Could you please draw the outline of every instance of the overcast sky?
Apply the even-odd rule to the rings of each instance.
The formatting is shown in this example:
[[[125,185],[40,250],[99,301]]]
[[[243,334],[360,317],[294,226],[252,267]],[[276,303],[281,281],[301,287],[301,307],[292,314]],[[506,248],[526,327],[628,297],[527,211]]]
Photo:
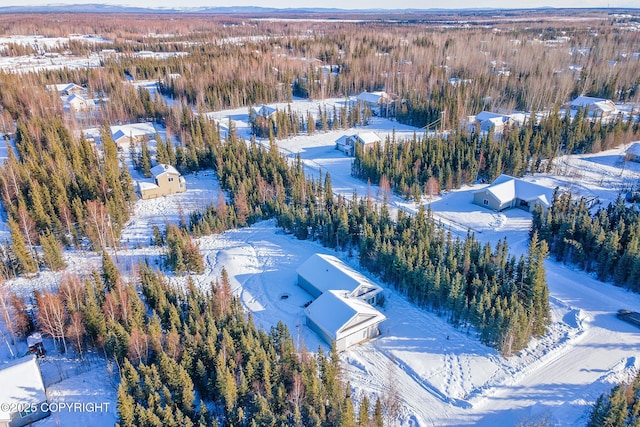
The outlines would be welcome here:
[[[290,7],[314,7],[356,9],[382,8],[387,9],[416,8],[420,9],[441,8],[484,8],[488,7],[503,8],[527,8],[549,6],[558,8],[567,7],[579,7],[583,8],[596,7],[616,7],[639,8],[640,4],[639,0],[492,0],[451,0],[445,1],[425,0],[286,0],[135,0],[12,0],[0,0],[0,6],[23,6],[57,4],[98,4],[121,5],[161,8],[216,6],[255,6],[285,8]]]

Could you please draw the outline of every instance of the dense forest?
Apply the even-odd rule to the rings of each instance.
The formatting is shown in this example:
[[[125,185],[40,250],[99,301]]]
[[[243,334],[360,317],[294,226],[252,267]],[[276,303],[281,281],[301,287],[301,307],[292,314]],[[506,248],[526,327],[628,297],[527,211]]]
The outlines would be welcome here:
[[[424,194],[435,195],[442,189],[449,190],[480,181],[490,182],[503,173],[518,177],[531,173],[553,171],[553,159],[563,154],[600,152],[640,138],[640,124],[619,120],[609,124],[584,120],[584,111],[580,111],[572,121],[568,115],[561,117],[559,110],[555,110],[550,116],[539,120],[531,120],[521,127],[506,128],[500,135],[458,132],[445,136],[433,136],[415,134],[413,138],[396,140],[395,135],[369,150],[356,149],[356,157],[352,166],[353,176],[379,184],[384,178],[394,191],[417,200]]]
[[[533,212],[532,233],[537,233],[539,238],[547,242],[551,253],[560,261],[577,265],[581,268],[596,273],[599,280],[612,281],[618,285],[627,287],[635,292],[640,292],[640,215],[637,206],[628,207],[621,196],[616,202],[591,213],[584,199],[575,200],[569,193],[557,194],[548,212],[538,209]]]

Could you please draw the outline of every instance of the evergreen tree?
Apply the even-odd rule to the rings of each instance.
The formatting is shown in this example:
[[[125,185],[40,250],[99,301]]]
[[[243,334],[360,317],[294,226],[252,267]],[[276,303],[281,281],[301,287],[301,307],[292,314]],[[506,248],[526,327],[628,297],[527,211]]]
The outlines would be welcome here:
[[[38,271],[38,264],[28,251],[22,235],[16,222],[11,218],[8,219],[11,238],[11,247],[14,258],[16,262],[16,269],[19,273],[28,274],[32,274]]]

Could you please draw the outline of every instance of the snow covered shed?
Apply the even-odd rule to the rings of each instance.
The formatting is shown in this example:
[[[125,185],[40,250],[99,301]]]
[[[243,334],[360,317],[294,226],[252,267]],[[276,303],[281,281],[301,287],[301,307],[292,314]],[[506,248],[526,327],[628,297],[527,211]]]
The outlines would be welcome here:
[[[154,178],[154,182],[138,182],[138,192],[142,199],[150,199],[158,197],[178,193],[186,192],[186,181],[173,166],[165,164],[159,164],[150,169]]]
[[[371,281],[361,273],[353,269],[334,256],[322,254],[314,254],[309,258],[297,269],[298,279],[298,284],[314,298],[318,298],[323,294],[330,290],[337,290],[345,292],[351,298],[356,298],[370,304],[375,304],[382,289]]]
[[[330,344],[335,341],[337,350],[342,351],[365,340],[376,337],[380,334],[378,325],[387,318],[372,306],[357,298],[350,297],[344,291],[330,290],[321,295],[305,309],[307,325],[325,341]]]
[[[534,209],[536,205],[541,205],[545,209],[549,208],[552,202],[554,191],[553,189],[502,174],[491,185],[480,190],[474,192],[474,198],[473,202],[478,205],[497,211],[501,211],[510,208],[516,207],[530,212]]]
[[[0,401],[3,405],[0,409],[0,427],[19,427],[32,424],[34,422],[50,415],[46,407],[46,394],[39,366],[35,356],[31,355],[26,357],[20,358],[0,366]]]

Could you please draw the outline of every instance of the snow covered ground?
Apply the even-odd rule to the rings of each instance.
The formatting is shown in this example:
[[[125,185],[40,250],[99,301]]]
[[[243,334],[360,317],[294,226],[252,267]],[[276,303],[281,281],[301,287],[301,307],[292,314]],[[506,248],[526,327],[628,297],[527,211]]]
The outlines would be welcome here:
[[[591,403],[617,382],[630,378],[639,368],[640,330],[615,318],[620,307],[640,311],[640,296],[595,280],[592,276],[550,260],[546,263],[553,322],[548,333],[511,358],[505,358],[479,342],[474,331],[455,329],[436,313],[421,310],[391,289],[385,288],[386,305],[381,309],[388,319],[381,325],[382,336],[342,353],[344,368],[356,396],[383,394],[396,388],[402,405],[399,418],[390,425],[413,426],[511,425],[542,416],[562,426],[583,426]],[[312,298],[296,285],[296,268],[314,252],[333,253],[315,242],[300,241],[276,228],[274,221],[265,221],[250,227],[198,239],[205,261],[205,272],[193,278],[199,286],[209,286],[226,268],[233,288],[258,325],[268,328],[282,321],[287,324],[298,346],[314,350],[328,346],[304,324],[303,305]],[[187,193],[136,202],[134,215],[123,233],[118,265],[126,272],[141,259],[158,260],[162,249],[148,246],[152,226],[176,221],[218,199],[220,189],[212,171],[186,176]],[[395,130],[396,135],[411,135],[420,130],[375,117],[368,126],[352,130],[332,131],[278,141],[279,148],[293,159],[299,152],[309,175],[317,178],[319,171],[331,173],[334,192],[350,198],[354,192],[380,199],[378,188],[350,176],[350,159],[335,149],[335,139],[348,132],[375,131],[383,138]],[[512,254],[526,251],[531,216],[519,209],[496,213],[472,204],[472,192],[482,186],[474,186],[443,194],[430,203],[435,216],[455,233],[465,234],[469,228],[483,241],[492,242],[507,237]],[[616,198],[619,190],[640,178],[640,164],[622,162],[623,147],[594,155],[568,156],[556,160],[555,173],[525,178],[551,187],[560,186],[587,196],[599,196],[604,204]],[[84,372],[79,368],[49,389],[54,396],[86,396],[89,389],[115,405],[115,391],[102,364]],[[247,108],[208,114],[222,123],[232,119],[241,136],[248,136]],[[43,272],[35,280],[16,279],[10,285],[27,293],[40,286],[52,286],[58,276]],[[67,254],[71,267],[80,271],[96,265],[100,258],[71,252]],[[389,201],[391,208],[415,212],[419,205],[393,195]],[[294,101],[292,109],[317,111],[318,101]],[[113,425],[114,415],[105,414],[95,425]],[[357,260],[344,253],[335,254],[357,269]],[[170,280],[182,284],[187,278],[170,276]],[[338,104],[345,100],[326,100]],[[55,422],[51,418],[41,424]]]

